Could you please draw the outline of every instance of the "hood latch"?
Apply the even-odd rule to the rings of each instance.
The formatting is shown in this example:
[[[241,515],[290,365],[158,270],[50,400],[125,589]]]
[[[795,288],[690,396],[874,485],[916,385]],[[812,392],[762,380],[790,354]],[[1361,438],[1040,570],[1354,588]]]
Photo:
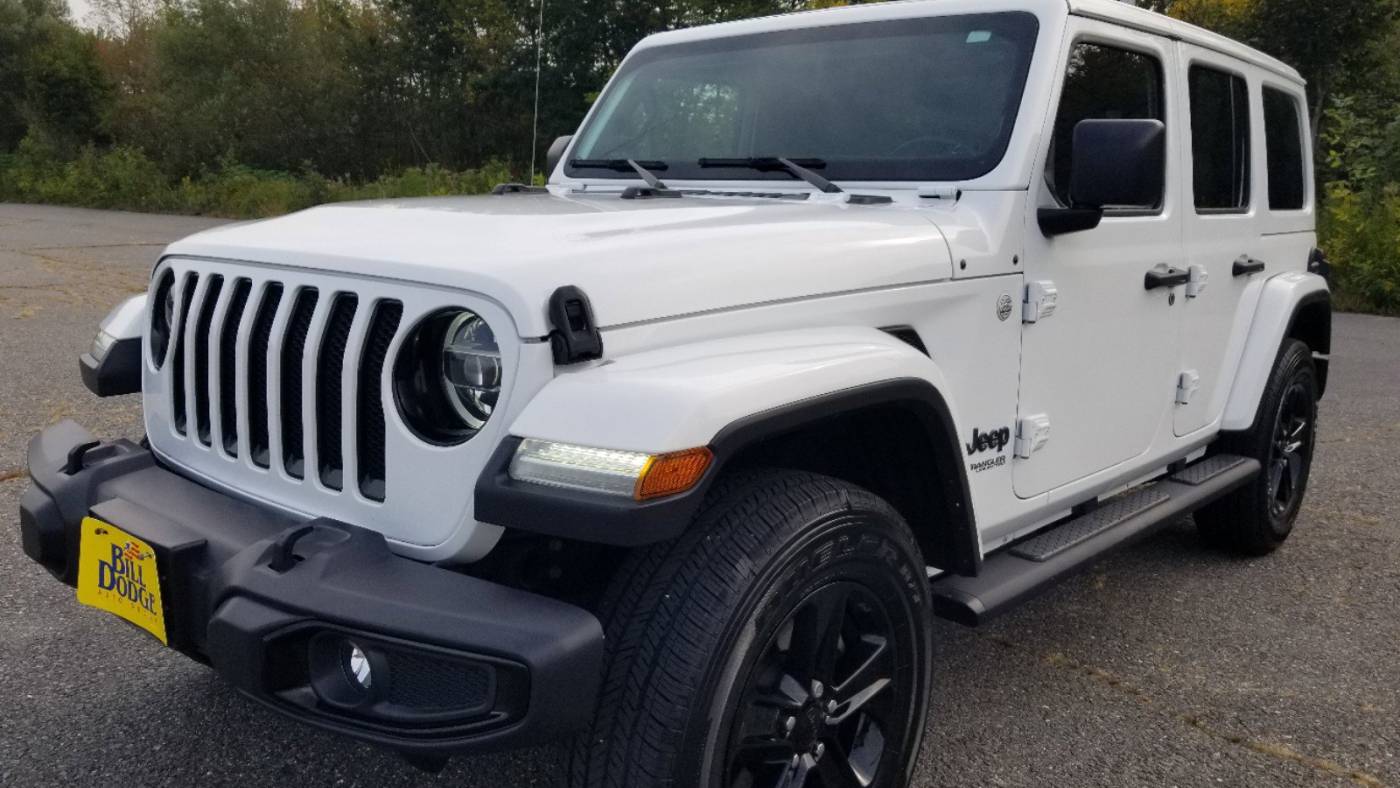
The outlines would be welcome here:
[[[566,365],[603,358],[603,346],[601,334],[596,325],[589,299],[581,289],[575,286],[564,286],[556,290],[550,298],[548,315],[554,330],[550,335],[555,364]]]

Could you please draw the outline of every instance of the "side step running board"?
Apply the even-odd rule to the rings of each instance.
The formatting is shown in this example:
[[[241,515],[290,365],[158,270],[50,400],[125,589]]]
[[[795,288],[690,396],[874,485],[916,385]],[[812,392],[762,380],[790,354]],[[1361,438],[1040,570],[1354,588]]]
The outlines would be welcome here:
[[[1089,513],[1055,526],[986,559],[978,577],[945,576],[932,582],[934,610],[941,618],[976,627],[1079,571],[1114,550],[1146,536],[1252,481],[1262,471],[1259,461],[1231,455],[1217,455],[1198,462],[1166,478],[1110,500]]]

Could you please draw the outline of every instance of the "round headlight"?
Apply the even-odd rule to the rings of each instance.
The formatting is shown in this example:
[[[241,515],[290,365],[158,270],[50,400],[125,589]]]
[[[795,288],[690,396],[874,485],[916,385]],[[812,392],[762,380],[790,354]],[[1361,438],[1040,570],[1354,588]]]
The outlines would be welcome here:
[[[449,397],[462,421],[473,429],[480,429],[490,417],[498,401],[501,383],[501,355],[493,333],[484,320],[470,312],[462,312],[456,316],[446,332],[443,351],[444,382],[447,386]]]
[[[466,309],[452,309],[431,314],[416,326],[403,346],[395,363],[394,382],[397,403],[406,423],[424,440],[441,445],[456,445],[469,439],[486,425],[498,403],[503,377],[501,352],[493,332],[483,318]]]

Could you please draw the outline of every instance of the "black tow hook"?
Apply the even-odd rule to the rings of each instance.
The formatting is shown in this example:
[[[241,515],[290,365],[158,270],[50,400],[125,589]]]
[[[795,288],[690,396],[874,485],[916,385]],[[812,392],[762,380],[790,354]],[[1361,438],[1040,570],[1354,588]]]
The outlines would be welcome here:
[[[74,446],[68,453],[64,469],[64,473],[69,476],[75,476],[85,468],[85,460],[88,453],[102,445],[101,441],[91,441]]]
[[[297,542],[314,531],[316,527],[313,523],[286,532],[273,546],[274,555],[267,565],[271,570],[280,574],[288,571],[296,565],[297,561],[294,551]]]

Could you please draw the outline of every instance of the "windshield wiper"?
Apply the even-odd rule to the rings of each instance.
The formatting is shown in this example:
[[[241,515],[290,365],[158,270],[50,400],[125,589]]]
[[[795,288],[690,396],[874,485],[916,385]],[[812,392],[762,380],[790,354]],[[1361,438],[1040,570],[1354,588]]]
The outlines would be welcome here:
[[[654,174],[653,170],[663,171],[669,168],[665,162],[657,161],[645,161],[641,162],[631,159],[575,159],[570,162],[572,167],[582,169],[608,169],[620,172],[635,172],[651,188],[659,192],[668,192],[672,191],[661,179]]]
[[[785,171],[797,178],[805,181],[823,193],[832,194],[845,193],[840,187],[807,167],[826,167],[826,162],[819,159],[802,159],[800,163],[790,159],[778,157],[751,157],[749,158],[703,158],[698,161],[701,168],[739,168],[756,170],[762,172]]]

